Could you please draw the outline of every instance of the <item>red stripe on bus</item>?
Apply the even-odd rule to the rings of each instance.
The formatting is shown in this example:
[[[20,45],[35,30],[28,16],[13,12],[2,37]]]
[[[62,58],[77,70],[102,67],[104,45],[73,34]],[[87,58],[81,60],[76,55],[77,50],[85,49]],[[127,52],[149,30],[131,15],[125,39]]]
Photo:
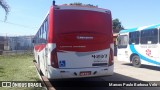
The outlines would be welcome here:
[[[54,10],[53,5],[50,9],[49,18],[49,22],[48,26],[49,24],[48,35],[48,43],[55,43],[55,38],[53,37],[55,37],[54,24]]]
[[[39,52],[43,50],[46,46],[46,44],[37,44],[39,45],[35,45],[34,47],[37,53],[38,52]]]

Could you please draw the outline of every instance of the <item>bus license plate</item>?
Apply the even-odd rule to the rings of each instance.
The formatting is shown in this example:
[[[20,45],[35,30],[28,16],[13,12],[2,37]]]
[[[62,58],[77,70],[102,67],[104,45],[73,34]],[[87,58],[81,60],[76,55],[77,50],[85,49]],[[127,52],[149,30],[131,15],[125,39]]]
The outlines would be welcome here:
[[[80,72],[80,76],[86,76],[91,75],[91,71],[82,71],[84,72]]]

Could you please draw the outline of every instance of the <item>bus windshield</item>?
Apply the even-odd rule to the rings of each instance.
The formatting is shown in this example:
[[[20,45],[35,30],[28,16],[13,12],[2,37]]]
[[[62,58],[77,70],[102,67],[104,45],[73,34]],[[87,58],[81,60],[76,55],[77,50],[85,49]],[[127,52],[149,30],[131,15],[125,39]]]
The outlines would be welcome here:
[[[57,33],[62,34],[68,33],[81,32],[89,32],[103,34],[111,34],[112,28],[111,15],[105,12],[90,11],[84,10],[55,10],[55,22]]]

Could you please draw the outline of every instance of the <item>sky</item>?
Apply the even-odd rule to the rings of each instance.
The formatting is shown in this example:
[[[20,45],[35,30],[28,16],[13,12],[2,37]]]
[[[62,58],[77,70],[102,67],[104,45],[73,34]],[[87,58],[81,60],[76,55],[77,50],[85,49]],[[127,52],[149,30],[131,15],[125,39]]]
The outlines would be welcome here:
[[[111,10],[113,19],[118,18],[124,27],[125,29],[143,26],[155,24],[159,24],[160,22],[160,17],[159,19],[160,14],[159,9],[160,0],[55,0],[57,5],[67,4],[75,2],[80,2],[85,4],[89,4],[98,5],[98,7],[107,9]],[[10,7],[10,11],[6,22],[4,22],[5,16],[5,12],[0,6],[0,36],[3,35],[8,36],[31,35],[35,35],[37,31],[48,12],[53,0],[6,0],[6,1]]]

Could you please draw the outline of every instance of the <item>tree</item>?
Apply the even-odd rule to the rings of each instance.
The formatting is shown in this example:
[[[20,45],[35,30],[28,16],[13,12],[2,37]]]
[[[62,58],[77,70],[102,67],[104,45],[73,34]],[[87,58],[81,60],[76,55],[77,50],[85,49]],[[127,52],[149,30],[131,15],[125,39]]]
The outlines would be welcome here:
[[[0,0],[0,6],[4,9],[6,14],[5,15],[5,20],[4,21],[8,20],[7,19],[7,16],[9,12],[9,6],[6,2],[5,0]]]
[[[119,33],[120,30],[124,29],[124,28],[119,20],[120,19],[115,18],[117,19],[113,19],[112,22],[112,26],[114,34],[115,33]]]

